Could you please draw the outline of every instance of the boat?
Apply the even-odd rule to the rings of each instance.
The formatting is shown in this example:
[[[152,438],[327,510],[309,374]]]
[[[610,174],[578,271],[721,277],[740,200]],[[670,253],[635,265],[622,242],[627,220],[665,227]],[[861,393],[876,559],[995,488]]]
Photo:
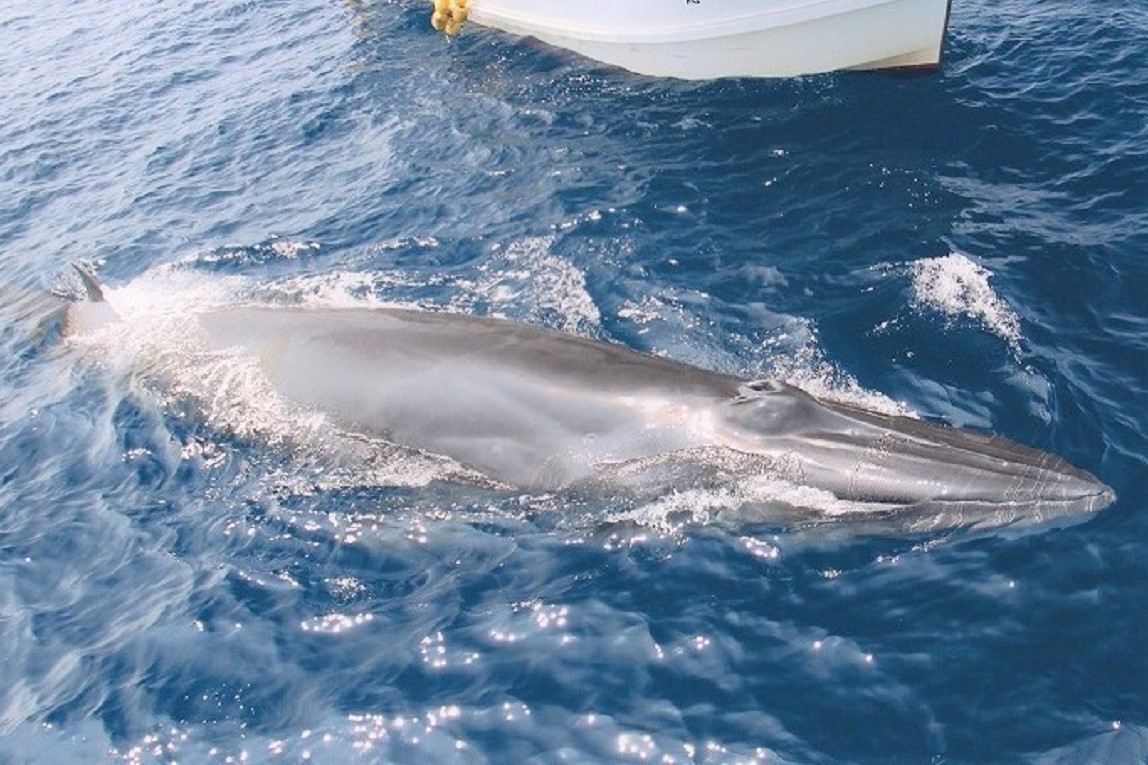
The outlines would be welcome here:
[[[437,15],[436,27],[456,33],[464,20],[532,39],[640,74],[694,80],[728,77],[783,77],[834,71],[939,67],[952,0],[580,0],[576,3],[553,0],[437,0],[445,10]]]

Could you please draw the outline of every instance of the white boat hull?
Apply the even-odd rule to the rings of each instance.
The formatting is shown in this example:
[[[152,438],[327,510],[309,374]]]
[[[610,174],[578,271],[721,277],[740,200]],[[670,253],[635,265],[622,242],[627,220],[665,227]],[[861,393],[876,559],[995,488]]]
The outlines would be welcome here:
[[[696,0],[582,0],[576,3],[532,0],[469,0],[470,18],[475,23],[536,39],[641,74],[694,80],[727,77],[782,77],[839,70],[937,66],[940,62],[950,0]]]

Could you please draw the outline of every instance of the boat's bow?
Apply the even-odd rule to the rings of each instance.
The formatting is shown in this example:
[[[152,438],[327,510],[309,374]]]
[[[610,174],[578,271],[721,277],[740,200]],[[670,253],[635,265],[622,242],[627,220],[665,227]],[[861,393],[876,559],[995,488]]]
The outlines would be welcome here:
[[[940,60],[951,0],[747,0],[738,3],[686,2],[587,0],[579,3],[539,2],[531,0],[468,0],[466,12],[475,23],[537,39],[637,73],[686,79],[733,77],[780,77],[848,69],[937,66]]]

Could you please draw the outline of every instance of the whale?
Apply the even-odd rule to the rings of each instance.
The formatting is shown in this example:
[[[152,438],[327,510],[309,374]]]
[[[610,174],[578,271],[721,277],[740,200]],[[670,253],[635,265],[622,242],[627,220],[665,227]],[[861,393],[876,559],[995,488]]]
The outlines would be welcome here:
[[[737,468],[720,472],[723,481],[766,476],[870,510],[943,514],[960,519],[1076,516],[1102,509],[1115,501],[1114,491],[1093,475],[1052,454],[994,434],[874,410],[812,394],[783,381],[744,379],[603,341],[499,318],[391,306],[321,307],[239,302],[197,312],[193,321],[201,352],[247,358],[265,379],[269,393],[303,410],[319,413],[343,430],[453,460],[501,487],[532,491],[617,490],[636,474],[673,482],[685,473],[649,467],[722,461]],[[79,268],[87,296],[69,307],[69,330],[76,334],[117,320],[92,272]]]

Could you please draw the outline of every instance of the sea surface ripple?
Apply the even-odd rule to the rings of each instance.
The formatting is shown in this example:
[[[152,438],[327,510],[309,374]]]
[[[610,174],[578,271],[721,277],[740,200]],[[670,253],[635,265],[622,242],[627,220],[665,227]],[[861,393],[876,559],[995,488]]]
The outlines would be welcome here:
[[[0,564],[0,762],[442,762],[1143,763],[1148,761],[1148,302],[1148,6],[1061,0],[955,0],[943,69],[919,76],[849,73],[770,81],[674,82],[634,76],[476,26],[449,42],[429,29],[427,4],[415,0],[144,3],[46,0],[0,6]],[[393,302],[525,320],[749,377],[779,375],[820,392],[993,431],[1062,455],[1113,486],[1118,503],[1073,526],[1015,533],[815,534],[724,513],[721,495],[681,492],[648,504],[463,489],[433,479],[433,464],[330,463],[285,448],[291,436],[253,406],[201,412],[111,356],[94,364],[69,344],[49,290],[69,287],[68,263],[86,259],[143,311],[186,307],[241,291],[322,305]],[[175,342],[179,324],[157,326],[142,342]]]

